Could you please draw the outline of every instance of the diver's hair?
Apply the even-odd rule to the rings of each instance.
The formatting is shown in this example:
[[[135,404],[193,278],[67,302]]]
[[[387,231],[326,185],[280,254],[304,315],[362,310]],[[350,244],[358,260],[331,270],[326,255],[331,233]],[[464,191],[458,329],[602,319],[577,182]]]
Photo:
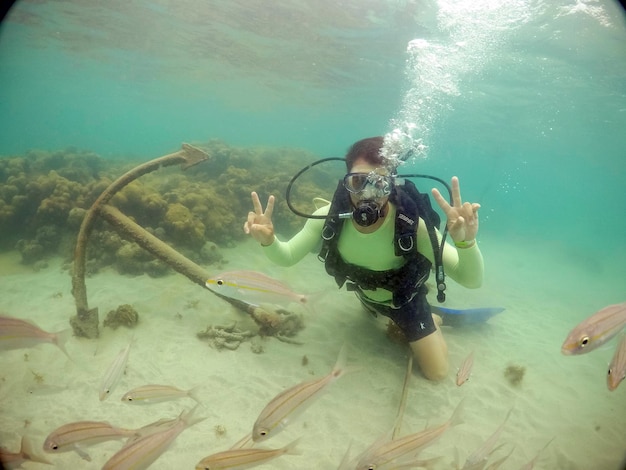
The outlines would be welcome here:
[[[372,165],[383,165],[384,161],[380,153],[385,139],[381,136],[377,136],[375,137],[365,138],[353,144],[348,151],[345,158],[346,162],[347,171],[351,171],[352,167],[357,159],[362,159]]]

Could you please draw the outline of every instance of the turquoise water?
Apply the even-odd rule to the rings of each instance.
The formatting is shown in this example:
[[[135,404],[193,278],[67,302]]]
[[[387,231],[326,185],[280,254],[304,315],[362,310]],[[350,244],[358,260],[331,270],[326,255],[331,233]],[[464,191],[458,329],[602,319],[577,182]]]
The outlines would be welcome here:
[[[566,239],[596,256],[621,246],[623,240],[610,234],[624,233],[626,219],[612,216],[610,206],[623,201],[624,153],[626,114],[626,30],[623,12],[612,2],[593,2],[585,9],[569,2],[515,2],[499,9],[480,2],[443,2],[439,5],[416,2],[273,2],[272,7],[250,2],[143,2],[126,4],[93,2],[18,2],[2,25],[0,44],[0,155],[11,156],[33,148],[55,150],[74,145],[106,156],[156,157],[179,147],[180,143],[220,138],[232,145],[296,146],[324,156],[341,156],[354,140],[391,131],[390,120],[407,117],[419,125],[428,146],[427,159],[417,161],[414,168],[447,177],[458,173],[468,194],[476,194],[484,207],[483,225],[523,236],[541,231],[549,239]],[[408,42],[423,38],[439,48],[438,63],[409,67]],[[407,112],[403,102],[411,88],[427,100],[416,113]],[[454,91],[428,88],[426,83],[445,78]]]
[[[527,266],[523,253],[512,263],[496,260],[498,252],[485,243],[486,264],[501,269],[496,275],[513,292],[516,270],[523,270],[536,290],[519,292],[520,298],[562,300],[565,308],[583,304],[567,323],[574,324],[595,308],[624,301],[623,275],[626,271],[624,184],[626,173],[626,22],[623,11],[612,1],[518,1],[514,2],[448,1],[428,2],[379,0],[254,2],[189,0],[177,2],[144,0],[132,2],[18,2],[0,28],[0,158],[17,156],[34,148],[53,150],[74,146],[90,150],[104,157],[151,159],[178,149],[181,143],[220,139],[234,146],[298,147],[322,157],[341,156],[354,141],[367,136],[384,134],[411,122],[426,147],[423,157],[408,163],[402,171],[460,177],[464,197],[481,203],[481,240],[497,240],[497,248],[549,252],[555,257]],[[624,423],[624,384],[612,395]],[[585,292],[585,277],[576,277],[578,268],[603,288]],[[423,40],[419,49],[407,50],[410,41]]]

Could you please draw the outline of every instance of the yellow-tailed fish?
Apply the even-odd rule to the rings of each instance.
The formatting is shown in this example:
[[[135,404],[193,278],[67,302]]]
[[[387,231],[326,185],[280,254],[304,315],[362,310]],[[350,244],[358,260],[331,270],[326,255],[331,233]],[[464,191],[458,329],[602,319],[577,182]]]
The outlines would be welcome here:
[[[0,447],[0,469],[4,464],[8,468],[21,468],[21,464],[25,462],[35,462],[50,465],[53,463],[36,454],[33,449],[32,444],[26,436],[22,436],[20,446],[20,450],[17,452],[11,452]]]
[[[626,335],[623,335],[616,349],[608,368],[607,381],[607,386],[610,391],[614,391],[626,377]]]
[[[65,342],[71,337],[72,331],[71,329],[64,330],[56,333],[50,333],[45,331],[28,321],[8,316],[0,315],[0,350],[6,350],[26,348],[34,346],[43,343],[50,343],[58,347],[65,355],[69,357],[65,348]]]
[[[457,406],[449,420],[438,426],[431,427],[416,433],[399,438],[379,440],[363,452],[358,460],[356,470],[365,470],[389,468],[402,468],[402,464],[406,468],[410,468],[410,465],[417,466],[416,462],[410,462],[402,461],[409,458],[414,459],[419,452],[426,447],[432,444],[444,434],[450,428],[463,422],[461,417],[464,401],[462,400]]]
[[[101,470],[136,470],[148,468],[168,447],[185,429],[201,421],[206,418],[197,418],[194,416],[197,410],[200,405],[196,405],[193,409],[188,412],[184,412],[171,424],[166,426],[161,430],[148,434],[136,439],[132,439],[106,462]]]
[[[462,470],[473,470],[482,469],[485,467],[488,458],[493,451],[496,443],[503,431],[506,423],[510,416],[512,408],[507,414],[503,422],[489,438],[485,442],[482,446],[475,451],[467,458]]]
[[[100,401],[105,400],[115,388],[119,380],[125,369],[128,359],[131,346],[134,340],[131,340],[127,346],[120,351],[103,376],[99,390],[99,397]]]
[[[224,272],[207,280],[206,287],[215,292],[225,296],[257,305],[261,303],[274,303],[278,304],[288,302],[293,302],[306,305],[309,298],[305,295],[296,293],[286,284],[259,272],[243,270]]]
[[[200,403],[198,396],[201,386],[198,386],[188,390],[183,390],[176,387],[167,385],[150,384],[139,387],[133,389],[124,394],[120,401],[133,404],[148,404],[188,397]]]
[[[132,436],[135,432],[135,430],[119,428],[111,425],[110,423],[102,421],[80,421],[63,425],[51,432],[46,439],[43,445],[43,450],[48,453],[57,453],[69,451],[76,451],[84,460],[91,461],[90,457],[81,447],[85,445],[89,445],[110,440],[126,438]]]
[[[248,448],[232,449],[210,455],[201,460],[196,466],[196,470],[237,470],[248,469],[267,462],[285,454],[299,454],[296,447],[300,439],[297,439],[281,449],[270,449]]]
[[[577,325],[569,334],[562,345],[561,352],[566,355],[574,355],[586,353],[597,348],[608,341],[622,330],[626,324],[626,302],[618,304],[610,305],[600,310]]]
[[[253,426],[252,436],[253,442],[259,442],[267,439],[279,433],[289,421],[293,419],[301,413],[331,384],[341,377],[346,372],[347,348],[342,346],[338,359],[332,371],[327,375],[318,379],[303,382],[282,392],[270,401],[262,411]]]
[[[472,351],[466,358],[461,365],[457,372],[456,379],[456,385],[459,386],[463,385],[467,381],[468,381],[470,376],[474,361],[474,351]]]

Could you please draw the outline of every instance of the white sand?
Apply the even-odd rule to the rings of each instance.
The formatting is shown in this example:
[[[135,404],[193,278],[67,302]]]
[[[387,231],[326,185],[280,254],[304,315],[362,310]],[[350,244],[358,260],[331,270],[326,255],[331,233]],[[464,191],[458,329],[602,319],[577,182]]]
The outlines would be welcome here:
[[[129,389],[148,383],[169,383],[185,388],[206,384],[201,394],[207,419],[186,430],[151,468],[162,469],[193,468],[202,457],[227,448],[250,431],[259,412],[272,397],[285,388],[330,372],[342,343],[350,343],[349,363],[362,369],[344,377],[279,435],[263,444],[267,447],[279,447],[301,436],[301,455],[285,456],[260,468],[287,469],[336,469],[350,443],[354,455],[394,425],[406,363],[405,350],[383,334],[385,320],[376,320],[365,314],[352,294],[337,290],[313,254],[297,266],[286,269],[271,265],[253,243],[225,252],[230,261],[226,269],[254,269],[288,281],[297,292],[329,290],[315,315],[307,315],[307,327],[297,337],[304,345],[289,345],[272,338],[264,342],[265,353],[255,355],[247,342],[236,351],[216,351],[195,336],[209,324],[226,324],[238,318],[242,325],[253,325],[246,316],[177,273],[164,278],[126,277],[109,270],[87,280],[89,305],[99,307],[101,319],[120,304],[130,303],[139,311],[141,322],[135,330],[102,328],[99,340],[71,338],[66,346],[73,363],[52,345],[3,352],[0,385],[0,440],[3,446],[17,451],[21,434],[28,434],[39,449],[48,433],[64,423],[81,420],[107,420],[122,427],[139,427],[160,418],[174,417],[195,404],[189,399],[142,406],[123,404],[119,398]],[[534,468],[557,469],[618,469],[626,453],[626,383],[610,393],[605,384],[606,367],[616,343],[584,356],[566,357],[560,354],[561,341],[576,323],[607,304],[624,301],[624,267],[606,260],[603,273],[588,273],[583,263],[571,264],[560,246],[481,240],[488,270],[483,288],[470,291],[449,283],[447,307],[458,308],[501,306],[508,310],[475,328],[443,329],[450,351],[451,377],[436,385],[415,374],[412,379],[402,433],[410,433],[447,420],[460,400],[465,396],[464,424],[455,427],[424,453],[424,457],[443,456],[438,468],[451,469],[457,453],[462,461],[494,432],[512,407],[513,411],[499,442],[505,444],[493,458],[515,450],[502,468],[519,468],[555,437]],[[4,255],[0,260],[0,312],[31,320],[47,331],[64,330],[75,311],[69,276],[55,259],[47,269],[35,273],[16,264],[14,255]],[[98,468],[121,447],[121,440],[90,446],[91,464],[72,452],[46,456],[59,468]],[[98,401],[98,389],[104,371],[133,335],[136,341],[131,351],[127,372],[108,400]],[[470,351],[475,349],[475,364],[471,380],[460,388],[453,383],[456,368]],[[521,387],[512,387],[503,377],[504,368],[513,363],[527,368]],[[224,436],[216,435],[218,424],[227,429]],[[46,468],[39,464],[26,463],[24,468]],[[38,385],[35,373],[44,379]]]

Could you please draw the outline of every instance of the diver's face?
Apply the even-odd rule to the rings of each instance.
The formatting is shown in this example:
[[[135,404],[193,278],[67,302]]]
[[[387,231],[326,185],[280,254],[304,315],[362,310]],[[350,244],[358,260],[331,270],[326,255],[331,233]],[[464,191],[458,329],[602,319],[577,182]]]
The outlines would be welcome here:
[[[356,205],[361,201],[367,200],[374,201],[381,207],[385,205],[389,197],[391,190],[392,181],[388,174],[388,170],[383,167],[374,166],[364,161],[357,160],[349,172],[344,179],[344,185],[349,192],[352,203]]]

